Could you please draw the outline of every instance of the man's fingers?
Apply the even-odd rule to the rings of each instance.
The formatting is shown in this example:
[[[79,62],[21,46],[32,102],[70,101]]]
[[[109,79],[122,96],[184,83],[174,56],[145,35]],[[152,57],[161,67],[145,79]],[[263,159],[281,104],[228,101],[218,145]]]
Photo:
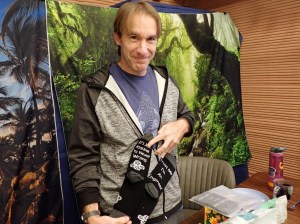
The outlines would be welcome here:
[[[163,152],[164,152],[162,148],[157,149],[154,153],[156,155],[157,155],[161,156]]]
[[[173,148],[174,147],[166,142],[162,145],[162,146],[155,151],[155,154],[161,156],[159,157],[164,158],[166,154],[171,152]]]
[[[151,148],[153,145],[162,140],[160,136],[158,134],[157,136],[153,138],[153,139],[149,141],[147,145],[149,146],[147,147]]]
[[[125,217],[116,218],[115,221],[116,219],[116,224],[129,224],[133,223],[131,222],[129,217],[127,216],[123,216]]]
[[[165,152],[164,152],[159,156],[162,158],[164,158],[165,157],[167,153]]]

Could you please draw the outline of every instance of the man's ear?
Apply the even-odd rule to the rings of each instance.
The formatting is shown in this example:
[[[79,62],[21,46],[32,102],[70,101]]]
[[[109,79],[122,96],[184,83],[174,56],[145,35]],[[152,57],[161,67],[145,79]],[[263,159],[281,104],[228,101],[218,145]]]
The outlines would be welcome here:
[[[121,39],[117,33],[115,31],[114,33],[114,39],[115,43],[119,46],[121,45]]]

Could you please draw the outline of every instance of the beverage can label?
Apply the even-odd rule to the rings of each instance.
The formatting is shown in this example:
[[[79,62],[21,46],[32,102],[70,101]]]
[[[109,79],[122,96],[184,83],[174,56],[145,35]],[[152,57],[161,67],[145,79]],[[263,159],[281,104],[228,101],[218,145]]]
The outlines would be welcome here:
[[[275,188],[274,187],[274,180],[277,179],[282,179],[283,177],[283,167],[284,169],[283,162],[283,153],[278,153],[270,152],[269,155],[269,170],[268,187],[271,189]]]

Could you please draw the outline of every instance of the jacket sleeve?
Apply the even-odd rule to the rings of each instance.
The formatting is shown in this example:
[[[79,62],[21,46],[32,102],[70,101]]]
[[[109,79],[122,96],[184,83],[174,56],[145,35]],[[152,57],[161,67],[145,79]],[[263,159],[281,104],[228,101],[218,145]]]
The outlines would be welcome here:
[[[95,111],[95,107],[96,101],[99,95],[99,90],[88,88],[87,84],[83,83],[78,92],[73,123],[68,146],[68,153],[70,169],[70,174],[72,178],[78,205],[81,210],[85,205],[99,201],[99,188],[100,180],[99,169],[100,151],[101,129]]]
[[[171,81],[176,85],[179,91],[178,105],[177,112],[177,118],[183,118],[187,120],[190,126],[189,132],[185,134],[184,138],[185,137],[189,137],[188,136],[192,135],[194,126],[195,120],[193,113],[190,110],[186,104],[183,99],[179,88],[178,85],[175,80],[171,75],[170,77]]]
[[[183,118],[187,120],[190,126],[189,132],[185,134],[185,138],[186,137],[190,136],[193,132],[193,131],[195,120],[193,113],[190,111],[183,99],[181,94],[179,94],[178,109],[177,114],[177,118]]]

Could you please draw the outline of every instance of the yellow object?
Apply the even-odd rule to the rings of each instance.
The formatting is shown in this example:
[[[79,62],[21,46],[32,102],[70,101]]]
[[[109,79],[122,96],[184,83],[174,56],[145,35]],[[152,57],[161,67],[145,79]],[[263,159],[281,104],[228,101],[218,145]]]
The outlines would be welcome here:
[[[279,164],[279,168],[282,170],[283,170],[283,166],[284,168],[283,163],[284,162],[280,162]]]
[[[274,187],[274,183],[270,181],[268,181],[268,186],[273,189]]]
[[[218,212],[207,207],[205,207],[204,216],[204,224],[217,224],[223,222],[229,218],[223,215],[218,213]]]

